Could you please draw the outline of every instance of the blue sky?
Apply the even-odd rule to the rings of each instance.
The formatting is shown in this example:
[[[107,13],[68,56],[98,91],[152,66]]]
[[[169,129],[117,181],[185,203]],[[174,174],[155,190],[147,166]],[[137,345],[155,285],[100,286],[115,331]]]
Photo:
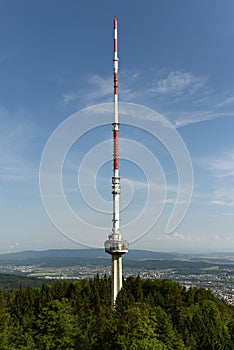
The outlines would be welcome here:
[[[163,197],[162,184],[165,177],[168,190],[162,215],[154,227],[143,238],[130,245],[135,248],[170,251],[232,251],[234,247],[234,138],[234,67],[234,4],[232,0],[174,1],[164,0],[130,1],[55,1],[3,0],[0,4],[0,188],[1,197],[0,253],[29,249],[66,248],[81,247],[62,235],[50,221],[43,207],[39,186],[39,170],[43,149],[54,130],[71,115],[87,107],[112,101],[112,33],[113,16],[117,15],[119,24],[120,92],[120,101],[142,105],[159,113],[170,122],[184,141],[192,161],[194,174],[194,190],[190,206],[182,222],[171,235],[166,234],[165,228],[175,202],[178,180],[176,169],[165,148],[147,132],[122,125],[122,137],[133,141],[119,146],[126,158],[121,160],[122,194],[122,219],[123,225],[140,213],[147,198],[146,187],[148,175],[133,162],[135,146],[134,141],[142,143],[154,156],[161,165],[154,171],[164,175],[150,182],[156,198],[158,192]],[[111,125],[97,128],[86,133],[72,147],[64,163],[63,185],[67,200],[75,212],[91,224],[94,246],[102,246],[103,236],[98,237],[95,225],[104,226],[107,234],[111,223],[111,214],[103,215],[83,201],[80,195],[86,184],[81,189],[77,184],[78,169],[83,159],[87,159],[85,170],[96,179],[97,190],[104,206],[111,209]],[[98,161],[94,170],[91,163],[107,150],[107,155],[98,171]],[[107,142],[90,159],[85,157],[103,142]],[[123,235],[128,238],[127,226]],[[124,125],[124,114],[120,122]],[[86,236],[85,227],[81,235]],[[72,228],[78,231],[84,227]]]

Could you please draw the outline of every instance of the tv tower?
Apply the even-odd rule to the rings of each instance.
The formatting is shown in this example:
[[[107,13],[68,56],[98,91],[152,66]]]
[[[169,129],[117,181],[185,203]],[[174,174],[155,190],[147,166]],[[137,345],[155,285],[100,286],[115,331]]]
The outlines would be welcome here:
[[[119,161],[119,130],[118,107],[118,56],[117,25],[117,19],[118,18],[114,17],[114,55],[113,59],[114,77],[114,112],[113,133],[113,169],[112,184],[113,206],[112,233],[108,236],[108,240],[104,244],[106,252],[112,255],[112,285],[111,298],[112,306],[114,307],[117,296],[122,287],[122,255],[128,252],[128,242],[122,239],[120,229],[120,214],[119,210],[120,188]]]

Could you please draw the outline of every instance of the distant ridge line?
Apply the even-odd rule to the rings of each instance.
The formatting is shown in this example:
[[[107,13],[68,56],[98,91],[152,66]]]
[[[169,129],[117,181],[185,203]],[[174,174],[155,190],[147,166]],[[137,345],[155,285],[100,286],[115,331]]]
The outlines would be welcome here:
[[[71,258],[75,257],[80,258],[107,258],[105,253],[102,249],[95,248],[97,249],[58,249],[38,250],[40,251],[34,250],[26,250],[18,252],[13,252],[2,254],[0,254],[0,260],[11,260],[9,259],[19,260],[33,258],[41,258],[46,257],[44,258],[54,257]],[[177,253],[173,253],[155,252],[147,250],[132,250],[128,256],[128,260],[155,259],[173,259],[181,257],[181,254]]]
[[[93,249],[59,249],[37,250],[26,250],[17,252],[13,252],[2,254],[0,254],[0,263],[12,260],[16,261],[20,261],[28,259],[32,259],[53,258],[69,258],[92,259],[107,259],[106,255],[102,248],[97,248]],[[125,260],[133,260],[137,261],[152,260],[179,260],[202,261],[218,261],[223,262],[234,261],[234,253],[226,252],[228,253],[216,253],[190,254],[167,252],[158,252],[147,250],[136,250],[132,250],[126,255]]]

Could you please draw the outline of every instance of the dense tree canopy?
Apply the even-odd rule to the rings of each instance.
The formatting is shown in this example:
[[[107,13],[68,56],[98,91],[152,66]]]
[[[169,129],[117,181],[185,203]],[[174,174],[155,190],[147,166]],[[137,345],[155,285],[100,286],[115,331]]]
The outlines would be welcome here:
[[[176,283],[169,280],[154,280],[129,277],[126,281],[117,299],[114,312],[110,306],[111,282],[109,278],[101,278],[97,277],[92,280],[84,280],[76,282],[67,282],[57,281],[50,285],[44,285],[38,288],[32,287],[14,289],[8,293],[0,291],[0,350],[63,350],[81,349],[88,350],[144,350],[184,350],[204,350],[214,349],[225,350],[234,349],[234,308],[217,299],[209,290],[192,288],[188,290]]]

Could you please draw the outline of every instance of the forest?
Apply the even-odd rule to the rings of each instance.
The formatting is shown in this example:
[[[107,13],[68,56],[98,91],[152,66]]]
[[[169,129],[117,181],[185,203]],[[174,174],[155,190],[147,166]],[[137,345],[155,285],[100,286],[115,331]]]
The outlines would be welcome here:
[[[115,309],[111,309],[111,279],[106,277],[101,278],[97,275],[94,279],[73,282],[57,280],[50,285],[43,285],[39,287],[28,286],[0,292],[0,350],[58,350],[62,349],[67,350],[77,349],[86,350],[144,350],[177,350],[202,350],[217,349],[222,350],[234,349],[234,308],[218,299],[208,290],[200,288],[191,288],[187,290],[179,284],[168,280],[155,280],[130,277],[125,280],[123,287],[117,298]]]

